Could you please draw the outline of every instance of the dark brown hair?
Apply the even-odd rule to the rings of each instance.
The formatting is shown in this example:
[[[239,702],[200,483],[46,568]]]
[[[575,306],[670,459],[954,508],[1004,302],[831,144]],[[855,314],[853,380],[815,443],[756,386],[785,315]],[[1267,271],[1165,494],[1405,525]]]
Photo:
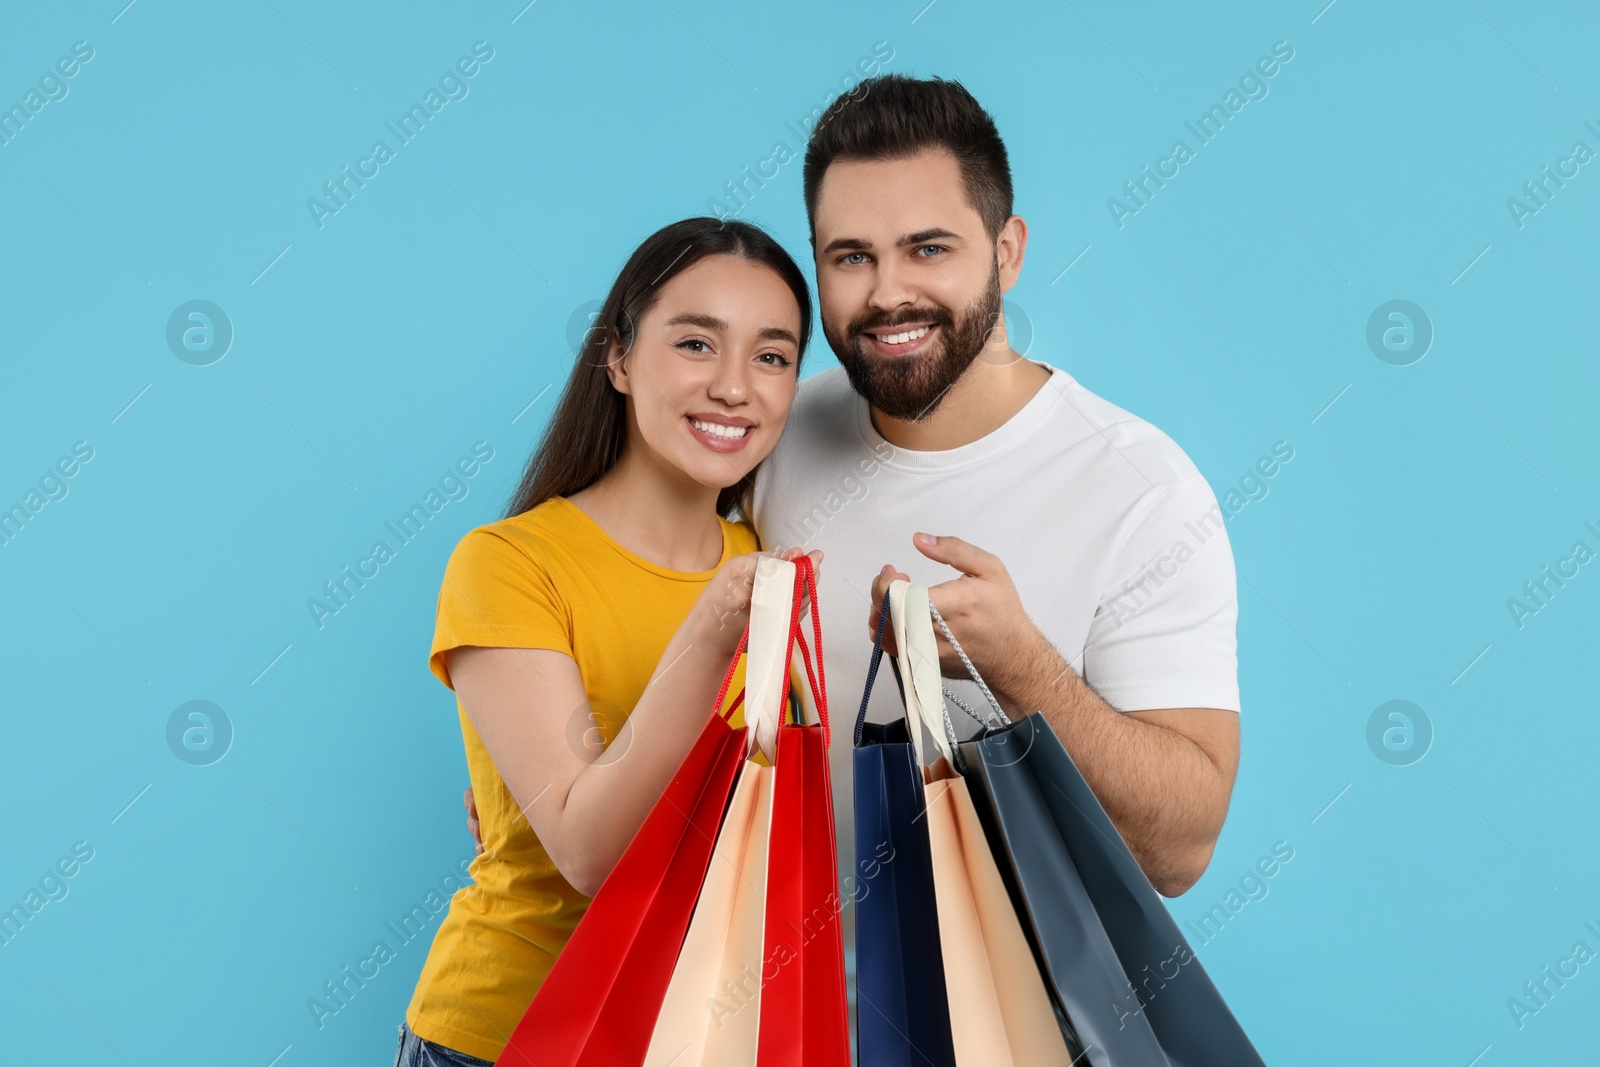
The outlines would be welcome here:
[[[920,79],[900,74],[885,74],[867,79],[832,103],[819,119],[810,137],[805,155],[803,177],[804,198],[814,238],[816,200],[828,165],[842,158],[873,161],[902,158],[927,149],[945,149],[958,160],[969,201],[978,213],[992,242],[1012,213],[1013,191],[1007,152],[991,116],[957,80]]]
[[[808,344],[812,320],[811,298],[804,276],[790,255],[765,230],[744,221],[697,217],[670,224],[651,235],[634,251],[617,277],[578,350],[569,379],[538,446],[529,460],[505,517],[521,514],[553,497],[571,495],[595,483],[615,465],[625,446],[628,428],[625,397],[613,387],[606,372],[612,341],[626,353],[635,341],[637,324],[653,305],[663,285],[709,255],[732,255],[771,268],[788,284],[800,308],[800,328],[796,370]],[[717,506],[720,515],[729,516],[753,482],[754,471],[739,482],[720,491]]]

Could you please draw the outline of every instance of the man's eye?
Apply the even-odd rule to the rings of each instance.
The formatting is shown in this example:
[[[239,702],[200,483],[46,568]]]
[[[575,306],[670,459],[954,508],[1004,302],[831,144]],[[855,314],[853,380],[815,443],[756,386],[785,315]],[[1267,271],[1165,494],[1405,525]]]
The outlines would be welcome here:
[[[865,262],[866,258],[865,254],[860,252],[852,252],[845,255],[841,258],[840,262],[845,265],[855,266]]]
[[[938,254],[948,251],[945,246],[933,245],[918,246],[916,251],[919,255],[922,253],[934,253],[930,255],[922,255],[921,258],[936,258]]]

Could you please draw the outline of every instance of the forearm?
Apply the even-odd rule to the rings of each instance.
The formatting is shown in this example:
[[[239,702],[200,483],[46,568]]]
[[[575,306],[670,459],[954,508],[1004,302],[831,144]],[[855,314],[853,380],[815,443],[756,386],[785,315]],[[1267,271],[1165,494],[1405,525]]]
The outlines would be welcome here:
[[[1101,698],[1041,635],[1039,641],[1021,651],[990,685],[1012,718],[1040,710],[1068,751],[1150,880],[1165,895],[1174,896],[1186,890],[1206,867],[1226,813],[1231,790],[1229,778],[1200,744],[1175,731],[1119,711]]]
[[[591,897],[620,858],[703,730],[730,657],[706,643],[679,636],[669,643],[647,688],[605,751],[578,774],[563,801],[560,829],[563,876]],[[568,739],[578,736],[578,726],[572,727]],[[587,731],[592,724],[587,720],[578,725]]]

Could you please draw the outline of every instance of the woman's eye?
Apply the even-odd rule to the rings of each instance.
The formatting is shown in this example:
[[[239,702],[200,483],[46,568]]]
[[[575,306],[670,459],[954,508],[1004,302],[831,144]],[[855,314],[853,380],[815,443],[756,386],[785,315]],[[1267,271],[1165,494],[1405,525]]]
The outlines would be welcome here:
[[[770,361],[767,365],[778,367],[786,367],[790,365],[791,361],[784,355],[778,352],[767,352],[759,354],[757,360]]]
[[[675,347],[685,350],[697,353],[710,352],[710,346],[703,340],[691,338],[677,343]]]

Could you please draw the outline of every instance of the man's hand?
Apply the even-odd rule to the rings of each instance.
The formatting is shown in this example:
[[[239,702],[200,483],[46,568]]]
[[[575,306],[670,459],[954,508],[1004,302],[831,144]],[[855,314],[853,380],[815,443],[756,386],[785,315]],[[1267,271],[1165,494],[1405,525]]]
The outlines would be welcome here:
[[[463,802],[467,812],[467,824],[469,832],[474,839],[476,847],[476,853],[481,855],[484,849],[479,826],[478,814],[475,805],[475,800],[472,788],[468,786],[463,795]]]
[[[1052,650],[1048,640],[1027,615],[1015,585],[1000,558],[953,536],[936,537],[918,532],[912,542],[928,558],[961,571],[960,577],[929,587],[929,600],[960,639],[962,647],[1008,712],[1029,713],[1007,698],[1025,678],[1033,677],[1048,664]],[[875,635],[884,594],[893,580],[910,578],[887,564],[874,580],[872,605],[868,621],[869,635]],[[968,677],[963,664],[942,633],[936,632],[942,675],[953,678]],[[885,650],[896,654],[892,630],[886,626],[884,642]]]
[[[1227,709],[1185,708],[1120,711],[1101,698],[1029,618],[1013,581],[999,558],[958,538],[916,535],[913,542],[922,555],[961,571],[960,577],[930,587],[928,595],[1009,717],[1015,720],[1040,711],[1069,752],[1156,889],[1168,897],[1181,894],[1200,877],[1208,864],[1227,811],[1237,767],[1239,748],[1238,715]],[[883,596],[893,579],[909,577],[887,565],[874,581],[868,633],[875,634]],[[943,676],[965,678],[966,670],[943,634],[936,631]],[[891,630],[885,629],[885,649],[895,653]]]

